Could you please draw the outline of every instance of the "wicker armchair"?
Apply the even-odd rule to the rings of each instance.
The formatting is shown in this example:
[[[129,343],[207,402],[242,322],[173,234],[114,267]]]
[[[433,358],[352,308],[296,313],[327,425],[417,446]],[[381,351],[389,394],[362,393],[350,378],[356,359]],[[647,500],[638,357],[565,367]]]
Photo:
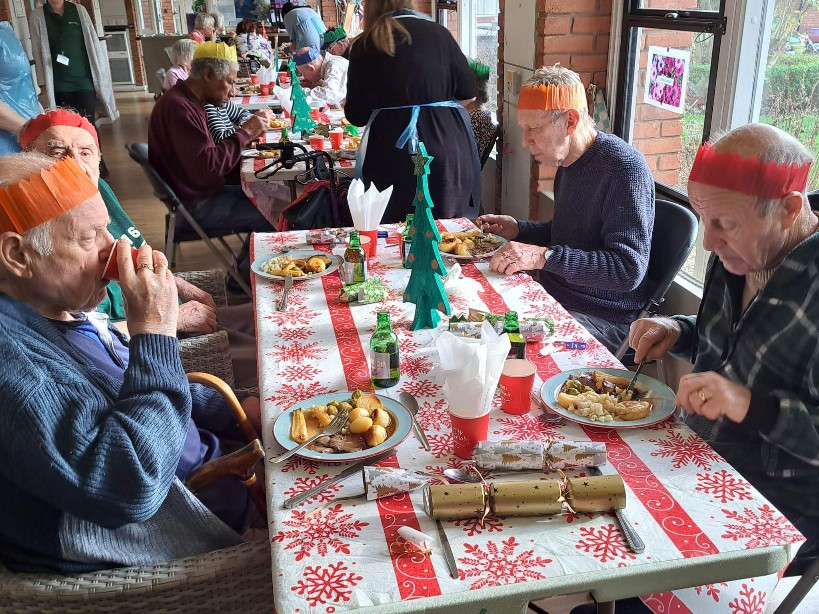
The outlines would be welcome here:
[[[77,614],[127,612],[178,613],[189,612],[256,612],[269,614],[273,609],[270,548],[267,540],[242,543],[233,547],[153,566],[121,568],[71,576],[11,573],[0,565],[0,613]]]
[[[178,272],[174,273],[174,275],[209,293],[213,298],[217,306],[223,306],[227,305],[226,293],[224,281],[225,277],[225,273],[220,269],[211,269],[202,271]]]

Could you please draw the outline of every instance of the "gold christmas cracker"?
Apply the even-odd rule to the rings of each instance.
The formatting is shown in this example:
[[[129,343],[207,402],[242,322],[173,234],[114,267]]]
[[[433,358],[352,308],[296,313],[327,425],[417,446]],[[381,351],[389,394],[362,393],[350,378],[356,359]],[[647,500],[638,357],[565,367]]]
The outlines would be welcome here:
[[[483,483],[471,484],[431,485],[424,490],[424,509],[429,516],[443,520],[477,517],[482,518],[485,514],[487,502]]]
[[[406,469],[391,467],[365,466],[362,471],[364,489],[368,500],[374,500],[413,490],[421,487],[428,483],[428,479],[417,473]]]
[[[568,504],[577,512],[587,512],[608,511],[616,509],[622,509],[626,507],[626,493],[623,479],[618,475],[607,475],[569,479],[565,494]]]
[[[489,487],[489,501],[492,514],[496,516],[524,516],[560,514],[562,510],[561,489],[558,480],[528,480],[524,481],[502,482],[492,482]]]
[[[549,470],[564,469],[568,467],[579,467],[600,466],[606,464],[606,443],[590,442],[575,442],[547,440],[548,441],[528,440],[526,441],[484,441],[478,443],[473,451],[473,459],[479,469],[488,470]]]

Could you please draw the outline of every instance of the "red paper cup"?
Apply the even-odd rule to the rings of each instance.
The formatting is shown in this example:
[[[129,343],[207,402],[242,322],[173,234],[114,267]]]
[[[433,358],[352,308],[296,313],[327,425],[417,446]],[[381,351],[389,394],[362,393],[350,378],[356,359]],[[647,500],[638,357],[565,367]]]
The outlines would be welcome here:
[[[460,458],[467,460],[472,459],[472,451],[478,442],[487,440],[488,435],[489,417],[489,413],[477,418],[464,418],[450,412],[453,446],[454,454]]]
[[[269,84],[263,84],[261,85],[260,86],[260,92],[262,96],[269,96],[271,92]]]
[[[343,145],[343,137],[344,133],[342,129],[338,128],[339,129],[334,129],[329,132],[329,137],[332,150],[340,150]]]
[[[101,278],[110,281],[114,281],[119,280],[119,275],[118,262],[116,257],[118,242],[115,242],[112,250],[109,255],[104,268],[103,273]],[[131,257],[135,268],[137,264],[138,249],[132,246],[131,247]]]
[[[289,73],[285,71],[283,71],[278,73],[279,85],[283,87],[287,85],[289,85],[290,81]]]
[[[312,135],[308,137],[308,141],[311,148],[315,151],[324,151],[325,140],[323,136],[319,135]]]
[[[378,232],[376,228],[375,230],[357,230],[362,238],[366,236],[370,239],[371,243],[371,255],[375,256],[377,252],[377,234]]]
[[[310,117],[316,121],[320,121],[320,110],[316,108],[312,108],[309,114],[311,116]]]
[[[258,75],[254,74],[251,74],[250,76],[250,80],[251,84],[259,84],[259,80]]]
[[[369,260],[371,256],[372,242],[370,237],[360,234],[360,240],[361,246],[365,253],[367,260]]]
[[[499,384],[501,393],[502,404],[501,408],[504,413],[515,415],[520,415],[528,413],[531,407],[531,395],[537,366],[533,362],[523,359],[509,359],[505,361]]]

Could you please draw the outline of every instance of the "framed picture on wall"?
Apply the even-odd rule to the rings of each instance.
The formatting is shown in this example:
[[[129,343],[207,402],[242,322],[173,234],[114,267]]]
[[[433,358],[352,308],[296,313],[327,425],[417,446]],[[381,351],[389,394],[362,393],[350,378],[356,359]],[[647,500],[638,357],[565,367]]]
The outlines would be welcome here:
[[[684,109],[688,78],[690,67],[690,51],[663,47],[650,46],[648,52],[645,81],[644,103],[682,114]]]

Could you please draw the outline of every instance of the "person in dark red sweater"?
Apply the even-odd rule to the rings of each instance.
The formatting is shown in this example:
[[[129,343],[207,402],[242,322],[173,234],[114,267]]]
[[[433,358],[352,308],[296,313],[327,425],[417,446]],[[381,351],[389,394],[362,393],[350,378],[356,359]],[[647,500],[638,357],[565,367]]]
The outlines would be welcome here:
[[[238,71],[235,49],[222,43],[207,42],[197,46],[188,80],[180,81],[160,98],[152,112],[149,125],[149,159],[151,164],[190,210],[192,215],[205,231],[270,232],[274,229],[247,197],[239,185],[226,185],[225,177],[237,168],[241,160],[240,152],[265,132],[268,118],[266,111],[258,112],[240,126],[233,135],[216,144],[213,140],[207,125],[206,102],[221,107],[228,99]],[[247,241],[240,256],[240,268],[246,268]],[[190,230],[185,220],[179,216],[176,229]]]

